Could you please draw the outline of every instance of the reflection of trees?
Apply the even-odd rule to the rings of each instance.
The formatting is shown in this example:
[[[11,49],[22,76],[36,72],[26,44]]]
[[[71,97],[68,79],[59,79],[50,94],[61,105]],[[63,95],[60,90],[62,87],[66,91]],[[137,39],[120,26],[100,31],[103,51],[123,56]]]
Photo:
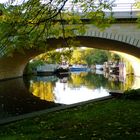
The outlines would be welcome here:
[[[73,87],[79,87],[83,85],[89,88],[94,88],[92,87],[98,88],[102,86],[102,87],[106,87],[107,82],[107,78],[106,80],[103,75],[99,75],[90,73],[78,73],[80,74],[74,73],[76,74],[72,73],[71,76],[70,80],[69,81],[69,85]]]
[[[84,78],[85,77],[87,73],[83,72],[79,72],[81,73],[72,73],[69,80],[69,85],[72,87],[79,87],[86,84],[84,83],[86,82]]]
[[[58,104],[51,102],[43,100],[42,101],[39,97],[35,96],[31,93],[28,90],[25,86],[22,78],[17,78],[9,80],[1,81],[0,88],[0,102],[1,104],[0,109],[3,113],[0,114],[0,120],[1,118],[4,119],[4,118],[9,116],[13,116],[22,115],[20,114],[28,113],[41,110],[43,109],[47,109],[49,108],[58,106]]]
[[[132,87],[134,80],[134,76],[132,75],[128,76],[127,75],[125,81],[121,82],[122,81],[108,81],[107,87],[108,89],[119,90],[126,90]]]
[[[126,80],[124,84],[124,90],[126,90],[132,87],[132,86],[134,82],[134,75],[128,75],[127,77],[126,75]]]
[[[114,90],[123,90],[123,82],[117,81],[108,81],[108,83],[106,87],[107,89]]]
[[[69,81],[69,85],[72,87],[76,87],[85,86],[89,88],[99,88],[101,87],[112,90],[125,90],[131,87],[133,83],[133,76],[127,77],[125,82],[121,82],[118,80],[113,80],[115,81],[109,80],[102,75],[100,75],[92,73],[82,73],[76,74],[78,73],[72,73]]]
[[[87,80],[88,85],[86,86],[90,87],[94,87],[93,86],[96,88],[102,87],[106,87],[107,82],[107,78],[106,80],[105,77],[102,75],[94,74],[90,73],[89,72],[85,78],[86,82]]]
[[[80,88],[81,86],[85,86],[90,89],[103,87],[104,88],[111,90],[126,90],[132,86],[134,79],[133,75],[129,76],[127,76],[125,81],[124,82],[120,82],[119,79],[114,81],[111,79],[106,78],[102,75],[100,75],[93,73],[82,72],[80,73],[71,73],[71,74],[68,81],[69,87],[74,88]],[[45,100],[53,102],[55,98],[55,94],[54,96],[53,90],[55,86],[55,82],[47,81],[49,82],[38,81],[40,82],[35,82],[31,83],[30,88],[30,92],[31,92],[36,96],[43,100]]]
[[[41,97],[39,98],[43,100],[52,101],[53,103],[54,99],[54,95],[53,92],[54,84],[51,82],[47,82],[39,81],[41,82],[37,82],[31,83],[30,88],[30,90],[33,94],[34,95],[38,97]]]

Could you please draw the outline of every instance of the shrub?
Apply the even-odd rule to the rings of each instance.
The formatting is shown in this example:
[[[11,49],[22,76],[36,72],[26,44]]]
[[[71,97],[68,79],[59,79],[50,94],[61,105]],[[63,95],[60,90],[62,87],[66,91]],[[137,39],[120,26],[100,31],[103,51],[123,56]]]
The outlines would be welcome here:
[[[140,98],[140,89],[134,89],[130,90],[126,90],[123,95],[123,97],[122,95],[123,99],[128,99],[139,100]]]

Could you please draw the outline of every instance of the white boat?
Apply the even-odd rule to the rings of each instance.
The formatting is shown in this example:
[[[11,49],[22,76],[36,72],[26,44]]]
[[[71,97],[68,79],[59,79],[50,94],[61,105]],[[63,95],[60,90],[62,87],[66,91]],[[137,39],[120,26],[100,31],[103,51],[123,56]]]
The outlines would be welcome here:
[[[37,75],[52,75],[53,74],[55,70],[58,66],[57,64],[43,64],[45,65],[41,65],[37,67]]]

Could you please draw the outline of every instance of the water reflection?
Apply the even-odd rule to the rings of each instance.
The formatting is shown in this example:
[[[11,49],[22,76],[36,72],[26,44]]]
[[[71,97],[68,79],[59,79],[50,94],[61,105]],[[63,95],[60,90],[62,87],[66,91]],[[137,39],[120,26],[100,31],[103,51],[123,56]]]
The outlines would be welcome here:
[[[58,79],[56,76],[43,76],[39,77],[39,76],[37,77],[33,77],[32,81],[31,79],[30,82],[30,86],[29,88],[30,92],[34,94],[35,96],[40,97],[40,99],[49,101],[54,102],[55,97],[53,93],[53,89],[55,86],[55,84]]]
[[[38,96],[36,96],[29,92],[29,91],[26,87],[22,78],[17,78],[19,79],[15,79],[3,81],[0,82],[0,119],[2,119],[8,117],[15,116],[19,115],[36,111],[43,109],[49,108],[52,107],[57,106],[59,105],[55,104],[52,102],[46,101],[49,99],[45,100],[40,100],[40,97]],[[43,93],[44,95],[44,90]]]
[[[31,77],[19,78],[10,80],[2,81],[0,83],[0,119],[4,119],[7,117],[15,116],[23,114],[41,110],[50,108],[58,106],[62,104],[71,104],[79,102],[84,101],[109,95],[108,90],[125,90],[131,88],[139,88],[140,86],[140,77],[135,77],[132,75],[128,75],[122,79],[118,76],[114,77],[111,75],[105,76],[105,74],[100,72],[97,75],[94,71],[92,72],[84,72],[72,73],[68,76],[63,77],[49,76],[44,77],[46,76],[39,77],[35,76]]]
[[[30,90],[33,94],[41,99],[54,102],[56,103],[65,104],[71,104],[84,101],[101,97],[108,96],[109,94],[109,90],[121,90],[123,91],[132,87],[134,82],[134,76],[132,75],[126,77],[122,80],[120,77],[115,75],[105,76],[105,74],[101,72],[98,73],[100,74],[96,74],[96,72],[74,72],[76,73],[72,73],[68,76],[63,77],[59,78],[54,76],[40,77],[33,77],[35,78],[30,80]]]
[[[72,104],[80,102],[89,100],[102,97],[110,95],[109,94],[107,90],[102,88],[102,87],[98,89],[89,89],[83,86],[79,88],[72,89],[67,85],[65,85],[65,89],[61,88],[59,87],[61,87],[60,83],[57,83],[56,89],[55,87],[54,90],[55,98],[54,102],[56,103],[67,104]]]

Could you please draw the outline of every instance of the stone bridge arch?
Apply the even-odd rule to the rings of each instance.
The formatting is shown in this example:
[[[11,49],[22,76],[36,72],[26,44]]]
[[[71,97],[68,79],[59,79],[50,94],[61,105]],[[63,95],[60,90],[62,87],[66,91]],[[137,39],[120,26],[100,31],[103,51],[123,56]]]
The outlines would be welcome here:
[[[29,50],[25,50],[25,54],[17,53],[19,52],[14,52],[13,57],[1,57],[0,60],[0,77],[1,81],[3,79],[19,77],[23,75],[23,72],[26,65],[32,58],[44,52],[37,49],[27,49]],[[136,57],[135,58],[139,60],[140,56],[140,48],[137,47],[133,45],[118,41],[114,40],[97,37],[89,36],[77,36],[75,39],[79,41],[79,44],[75,47],[81,47],[96,48],[105,50],[116,51],[126,53]],[[50,38],[48,41],[48,48],[50,45],[50,47],[54,46],[54,48],[57,48],[59,46],[60,48],[65,47],[63,42],[65,41],[61,38],[57,39],[53,38]],[[48,52],[50,50],[49,48]],[[140,63],[138,63],[139,64],[140,66]]]
[[[79,44],[75,47],[83,47],[96,48],[106,50],[115,51],[129,54],[135,57],[137,62],[135,66],[140,66],[139,57],[140,59],[140,29],[138,29],[137,24],[133,23],[116,23],[114,24],[103,31],[100,30],[96,27],[92,25],[88,24],[86,26],[88,27],[86,32],[84,33],[86,34],[80,34],[76,32],[75,33],[76,35],[75,40],[79,40]],[[36,48],[32,49],[25,50],[25,54],[23,54],[16,52],[13,53],[13,57],[6,57],[2,55],[6,52],[6,51],[4,47],[0,49],[0,80],[9,78],[13,78],[18,77],[23,75],[23,72],[26,65],[32,58],[44,52],[43,50],[41,51]],[[63,38],[59,38],[57,39],[53,37],[50,37],[47,42],[48,42],[47,51],[49,51],[52,49],[57,48],[61,48],[65,47]],[[140,72],[136,71],[135,70],[135,75],[139,75],[140,77]]]

